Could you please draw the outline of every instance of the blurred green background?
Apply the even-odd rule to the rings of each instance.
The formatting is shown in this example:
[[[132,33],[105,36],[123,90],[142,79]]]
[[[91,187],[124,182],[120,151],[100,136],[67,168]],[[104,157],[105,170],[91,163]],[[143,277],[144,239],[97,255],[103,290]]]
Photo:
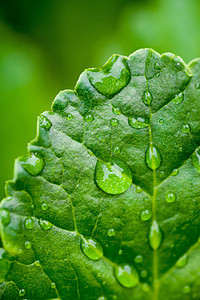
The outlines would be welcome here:
[[[150,47],[161,53],[169,51],[181,56],[187,62],[196,57],[200,57],[200,0],[131,0],[72,0],[1,0],[0,5],[0,139],[1,143],[0,152],[0,197],[4,197],[4,182],[13,177],[13,165],[15,157],[26,154],[26,144],[35,137],[36,129],[36,116],[45,110],[49,110],[52,100],[59,91],[66,88],[73,88],[81,72],[88,67],[100,66],[114,53],[128,55],[139,48]]]

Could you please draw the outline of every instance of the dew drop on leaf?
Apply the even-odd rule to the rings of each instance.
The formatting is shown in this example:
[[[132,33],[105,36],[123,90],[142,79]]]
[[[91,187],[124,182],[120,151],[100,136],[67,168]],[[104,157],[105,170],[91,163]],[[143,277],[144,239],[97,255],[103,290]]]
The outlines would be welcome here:
[[[143,256],[141,255],[137,255],[134,260],[136,264],[137,263],[142,263],[143,261]]]
[[[1,223],[5,226],[8,226],[9,225],[11,220],[10,216],[10,212],[8,210],[2,209],[0,211],[0,219]]]
[[[38,260],[37,259],[34,263],[35,265],[39,267],[40,265],[40,261]]]
[[[145,210],[140,213],[140,217],[142,221],[146,221],[150,219],[152,216],[152,215],[151,211],[147,210]]]
[[[138,186],[136,188],[136,192],[138,193],[142,193],[142,188]]]
[[[51,288],[54,289],[56,288],[56,285],[53,281],[51,284]]]
[[[94,118],[92,114],[87,114],[84,118],[85,121],[87,122],[91,122],[95,119]]]
[[[159,168],[161,164],[161,156],[159,150],[155,145],[151,143],[148,148],[146,152],[146,157],[145,155],[147,165],[150,169],[155,170]]]
[[[177,176],[179,173],[179,169],[174,169],[171,175],[173,176]]]
[[[26,217],[24,223],[26,229],[32,229],[34,225],[34,222],[32,218],[28,217]]]
[[[44,211],[48,209],[48,207],[47,203],[42,203],[41,207],[42,211],[43,209]]]
[[[176,195],[175,194],[171,192],[167,192],[166,194],[165,192],[165,200],[170,203],[174,202],[176,199]]]
[[[157,250],[160,246],[162,239],[162,234],[160,230],[160,228],[157,222],[155,221],[157,220],[154,220],[150,228],[149,233],[149,243],[153,250]]]
[[[70,112],[67,116],[67,120],[72,120],[74,117]]]
[[[44,115],[40,115],[39,120],[40,126],[48,131],[49,131],[52,125],[51,121],[45,116]]]
[[[162,119],[160,119],[159,122],[159,124],[164,124],[164,120]]]
[[[129,125],[133,128],[138,129],[140,129],[148,127],[148,124],[146,124],[144,119],[140,118],[135,119],[134,117],[129,117],[128,120]]]
[[[196,149],[194,153],[192,155],[192,161],[194,166],[198,173],[200,173],[200,153],[199,155],[200,149]]]
[[[146,270],[142,270],[140,273],[140,274],[142,278],[146,278],[148,275],[147,271]]]
[[[98,260],[102,258],[103,256],[103,249],[99,242],[95,241],[96,240],[89,238],[91,239],[86,239],[82,237],[81,242],[81,248],[83,252],[89,259],[94,260]]]
[[[110,229],[107,231],[107,235],[110,237],[114,236],[115,235],[115,231],[112,227],[112,229]]]
[[[113,118],[112,120],[111,118],[110,124],[114,127],[118,126],[119,124],[119,120]]]
[[[121,110],[119,108],[115,107],[113,107],[112,110],[113,113],[117,115],[120,115],[121,114]]]
[[[178,268],[182,268],[187,264],[188,260],[188,256],[189,255],[185,254],[181,257],[180,257],[176,263],[176,265]]]
[[[122,193],[128,189],[132,182],[132,176],[131,172],[129,168],[126,164],[119,160],[114,160],[110,163],[106,163],[99,161],[97,162],[95,174],[95,179],[97,184],[100,189],[107,193],[112,194],[118,194]]]
[[[184,124],[182,127],[182,129],[181,129],[183,133],[189,133],[190,131],[190,126],[188,124]]]
[[[173,101],[174,103],[179,104],[182,102],[183,102],[184,98],[184,94],[183,93],[179,93],[181,94],[176,95]]]
[[[115,276],[119,283],[123,286],[127,288],[131,288],[137,285],[139,281],[139,277],[137,272],[134,267],[126,264],[122,264],[124,265],[116,266],[115,265],[114,272]]]
[[[183,289],[183,293],[185,294],[189,294],[191,291],[191,287],[189,285],[185,285]]]
[[[29,173],[34,176],[36,176],[40,174],[43,169],[44,165],[44,161],[40,155],[36,153],[31,153],[30,155],[25,157],[22,164],[24,169]]]
[[[31,242],[30,241],[26,241],[24,245],[26,249],[30,249],[31,247]]]
[[[20,291],[19,289],[19,296],[24,296],[26,292],[25,293],[25,289],[21,289]]]
[[[120,152],[120,148],[117,146],[113,148],[113,152],[116,154],[119,154]]]
[[[98,300],[107,300],[107,298],[103,296],[101,296],[96,299]]]
[[[40,226],[45,230],[48,230],[52,228],[52,225],[49,221],[40,219],[39,222]]]
[[[121,248],[118,252],[119,255],[122,255],[123,254],[123,250]]]
[[[150,90],[149,92],[148,90],[144,92],[143,97],[142,99],[144,104],[148,106],[150,106],[151,103],[153,99],[152,94],[151,95]]]
[[[200,83],[196,83],[195,86],[196,89],[200,89]]]

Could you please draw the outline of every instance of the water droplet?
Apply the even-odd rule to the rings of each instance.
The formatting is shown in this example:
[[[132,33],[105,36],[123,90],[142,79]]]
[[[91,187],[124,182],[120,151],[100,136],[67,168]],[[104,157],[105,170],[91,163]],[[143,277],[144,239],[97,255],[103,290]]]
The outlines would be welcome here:
[[[26,241],[25,244],[24,244],[26,249],[30,249],[31,247],[31,242],[30,241]]]
[[[138,193],[142,193],[142,191],[143,191],[141,187],[137,186],[136,187],[136,192]]]
[[[94,118],[92,114],[87,114],[84,118],[85,121],[87,122],[91,122],[95,119]]]
[[[175,194],[171,192],[167,192],[166,194],[165,192],[165,200],[170,203],[174,202],[176,199],[176,195]]]
[[[120,266],[115,266],[114,271],[114,273],[117,279],[122,286],[129,288],[131,288],[137,285],[139,281],[139,277],[137,272],[133,266],[129,266],[129,265],[124,264]]]
[[[159,150],[154,144],[150,144],[146,152],[146,161],[147,165],[150,169],[155,170],[159,168],[161,164],[161,156]]]
[[[162,234],[159,227],[158,223],[154,220],[150,228],[149,233],[149,240],[150,246],[151,246],[153,250],[157,250],[159,247],[161,243],[162,239]]]
[[[180,257],[176,263],[176,265],[178,268],[182,268],[187,264],[188,260],[188,256],[189,255],[185,254],[181,257]]]
[[[42,203],[41,208],[43,210],[47,210],[48,209],[48,205],[46,203]]]
[[[181,129],[183,133],[189,133],[190,131],[190,126],[188,124],[184,124],[182,127],[182,129]]]
[[[164,120],[162,119],[160,119],[159,122],[159,124],[164,124]]]
[[[121,248],[118,252],[119,255],[122,255],[123,254],[123,250]]]
[[[72,120],[74,117],[70,112],[67,116],[67,120]]]
[[[195,86],[196,89],[200,89],[200,83],[196,83]]]
[[[146,278],[148,274],[146,270],[142,270],[140,273],[140,274],[142,278]]]
[[[97,300],[107,300],[107,298],[103,296],[100,296],[100,298],[99,296]]]
[[[183,63],[181,62],[177,62],[175,66],[176,66],[176,67],[179,71],[183,69],[184,67]]]
[[[113,152],[116,154],[119,154],[120,152],[120,148],[117,146],[113,148]]]
[[[36,153],[31,153],[29,156],[25,157],[22,164],[24,169],[29,173],[34,176],[36,176],[40,174],[43,169],[44,165],[44,161],[40,155]]]
[[[112,227],[112,229],[110,229],[107,231],[107,235],[110,237],[114,236],[115,235],[115,231]]]
[[[51,121],[45,116],[44,115],[40,115],[39,120],[40,126],[48,131],[49,131],[52,125]]]
[[[174,169],[171,175],[174,176],[178,175],[179,173],[179,169]]]
[[[119,108],[115,107],[113,107],[112,110],[113,113],[117,115],[120,115],[121,114],[121,110]]]
[[[24,296],[26,292],[25,293],[25,289],[21,289],[20,291],[19,289],[19,296]]]
[[[141,255],[137,255],[134,260],[136,264],[137,263],[142,263],[143,261],[143,256]]]
[[[31,218],[30,217],[26,217],[24,223],[26,229],[32,229],[34,225],[34,220]]]
[[[142,288],[144,292],[149,292],[150,290],[149,285],[147,283],[143,283],[145,284],[142,284]]]
[[[144,104],[148,106],[150,106],[151,103],[153,99],[152,95],[149,91],[145,91],[143,95],[143,98],[142,99]]]
[[[45,230],[47,230],[51,229],[53,225],[49,222],[50,221],[40,219],[39,222],[40,226]]]
[[[119,160],[114,160],[110,163],[104,163],[100,161],[97,162],[96,169],[95,179],[97,184],[101,190],[102,189],[105,192],[111,194],[118,194],[122,193],[128,189],[132,182],[132,175],[130,170],[129,167]]]
[[[183,102],[184,98],[184,94],[183,93],[179,93],[181,94],[175,95],[175,97],[173,101],[174,103],[179,104],[182,102]]]
[[[142,221],[146,221],[150,219],[152,216],[152,215],[151,211],[147,210],[145,210],[140,213],[140,217]]]
[[[119,120],[113,118],[112,120],[111,118],[110,124],[115,127],[119,125]]]
[[[183,293],[186,294],[190,293],[191,291],[191,287],[189,285],[185,285],[183,289]]]
[[[86,239],[82,237],[81,242],[81,247],[84,253],[89,259],[94,260],[98,260],[102,258],[103,256],[103,249],[99,242],[96,241],[92,239]]]
[[[40,265],[40,261],[38,260],[37,259],[34,263],[35,265],[39,267]]]
[[[98,273],[97,276],[98,277],[100,278],[101,277],[101,273]]]
[[[148,124],[146,124],[144,119],[140,118],[134,119],[136,118],[130,117],[129,116],[128,121],[129,125],[133,128],[138,129],[140,129],[148,127]]]
[[[10,216],[10,212],[9,211],[4,209],[0,209],[0,218],[1,222],[4,226],[8,226],[9,225],[11,220]]]
[[[54,289],[56,288],[56,285],[53,281],[51,284],[51,288]]]
[[[200,149],[196,149],[194,153],[192,155],[192,161],[194,166],[198,173],[200,173],[200,153],[199,155]]]

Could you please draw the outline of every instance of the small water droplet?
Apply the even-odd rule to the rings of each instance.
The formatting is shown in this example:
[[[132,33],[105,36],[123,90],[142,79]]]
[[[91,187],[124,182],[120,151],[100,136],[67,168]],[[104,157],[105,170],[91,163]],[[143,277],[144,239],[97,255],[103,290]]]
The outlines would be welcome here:
[[[119,255],[122,255],[123,254],[123,250],[121,248],[118,252]]]
[[[131,288],[137,285],[139,281],[139,277],[137,272],[133,266],[130,266],[126,264],[124,264],[120,266],[115,266],[114,271],[114,275],[115,273],[116,278],[122,286],[129,288]]]
[[[148,106],[150,106],[151,103],[153,99],[152,94],[151,95],[150,90],[149,92],[148,90],[144,92],[143,97],[142,99],[144,104]]]
[[[92,114],[87,114],[84,118],[85,121],[87,122],[91,122],[95,119],[94,118]]]
[[[136,192],[138,193],[142,193],[142,191],[143,191],[141,187],[137,186],[136,187]]]
[[[45,230],[47,230],[51,229],[53,225],[48,221],[46,220],[40,219],[39,222],[40,226]]]
[[[117,146],[113,148],[113,152],[116,154],[119,154],[120,152],[120,148]]]
[[[54,289],[56,288],[56,285],[53,281],[51,284],[51,288]]]
[[[89,259],[94,260],[98,260],[102,258],[103,256],[103,249],[99,242],[96,241],[92,239],[86,239],[82,237],[81,242],[81,248],[83,252]]]
[[[32,229],[34,225],[34,220],[31,218],[30,217],[26,217],[24,223],[26,229]]]
[[[113,107],[112,110],[113,113],[117,115],[120,115],[121,114],[121,110],[119,108],[115,107]]]
[[[21,289],[20,291],[19,289],[19,296],[24,296],[26,292],[25,293],[25,289]]]
[[[174,193],[170,192],[166,192],[165,195],[165,200],[170,203],[174,202],[176,199],[176,195]]]
[[[30,249],[31,247],[31,242],[30,241],[26,241],[25,244],[24,244],[26,249]]]
[[[4,226],[8,226],[9,225],[11,220],[10,216],[10,212],[9,211],[4,209],[0,209],[0,218],[1,222]]]
[[[144,119],[140,118],[135,119],[134,117],[129,117],[128,120],[129,125],[133,128],[138,129],[140,129],[148,127],[148,124],[146,124]]]
[[[98,277],[100,278],[101,277],[101,273],[98,273],[97,276]]]
[[[162,119],[160,119],[159,122],[159,124],[164,124],[164,120]]]
[[[140,213],[140,217],[142,221],[148,221],[152,216],[152,215],[151,211],[147,210],[145,210]]]
[[[185,285],[183,289],[183,293],[185,294],[189,294],[191,291],[191,287],[189,285]]]
[[[147,283],[143,283],[145,284],[142,284],[142,288],[144,292],[149,292],[150,289],[148,284]]]
[[[199,155],[200,149],[198,149],[200,148],[196,149],[194,153],[192,155],[192,161],[194,166],[198,173],[200,173],[200,153]]]
[[[175,95],[175,97],[173,101],[174,103],[179,104],[183,102],[184,98],[184,94],[183,93],[179,93],[181,94]]]
[[[195,86],[196,89],[200,89],[200,83],[196,83]]]
[[[119,125],[119,120],[113,118],[112,120],[111,118],[110,124],[115,127]]]
[[[190,131],[190,126],[187,124],[183,124],[182,129],[181,129],[183,133],[189,133]]]
[[[182,152],[183,151],[183,147],[179,147],[179,151]]]
[[[40,265],[40,261],[38,260],[37,259],[34,263],[35,265],[39,267]]]
[[[44,115],[40,115],[39,120],[40,126],[48,131],[49,131],[52,125],[51,121],[45,116]]]
[[[160,230],[160,228],[157,222],[154,220],[150,228],[149,233],[149,243],[153,250],[157,250],[160,246],[162,239],[162,234]]]
[[[130,170],[129,167],[119,160],[114,160],[110,163],[104,163],[100,161],[97,162],[95,174],[95,178],[96,182],[100,189],[101,189],[105,192],[111,194],[118,194],[122,193],[128,189],[132,182],[132,175]]]
[[[179,62],[177,62],[175,66],[176,66],[176,67],[179,71],[183,69],[184,67],[183,63]]]
[[[142,278],[146,278],[148,274],[146,270],[142,270],[140,273],[140,274]]]
[[[107,231],[107,235],[110,237],[114,236],[115,235],[115,231],[112,227],[112,229],[110,229]]]
[[[46,203],[42,203],[41,208],[43,210],[47,210],[48,209],[48,205]]]
[[[181,257],[180,257],[176,263],[176,265],[178,268],[182,268],[187,264],[188,260],[188,256],[189,255],[185,254]]]
[[[68,113],[67,118],[67,120],[71,120],[75,117],[70,113]]]
[[[107,298],[103,296],[100,296],[100,298],[99,296],[97,300],[107,300]]]
[[[159,150],[155,145],[151,143],[148,148],[146,152],[146,161],[147,165],[150,169],[155,170],[159,168],[161,164],[161,156]]]
[[[173,176],[177,176],[179,173],[179,169],[174,169],[171,175]]]
[[[36,153],[31,153],[31,154],[25,157],[22,164],[24,169],[29,173],[34,176],[36,176],[40,174],[43,169],[44,165],[44,161],[40,155]]]
[[[141,255],[137,255],[134,260],[136,264],[137,263],[142,263],[143,261],[143,256]]]

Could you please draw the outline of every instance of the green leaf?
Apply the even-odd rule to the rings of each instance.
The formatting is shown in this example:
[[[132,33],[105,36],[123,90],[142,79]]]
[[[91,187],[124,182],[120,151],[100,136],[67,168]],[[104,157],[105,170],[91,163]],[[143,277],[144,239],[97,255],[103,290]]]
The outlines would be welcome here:
[[[181,58],[169,53],[161,55],[150,49],[142,49],[127,57],[113,56],[101,69],[87,69],[80,77],[74,91],[66,90],[59,93],[52,104],[52,112],[46,112],[39,116],[36,139],[29,144],[27,156],[17,159],[15,163],[14,179],[6,183],[6,198],[0,203],[0,228],[2,244],[0,260],[0,299],[7,299],[92,299],[160,300],[177,299],[199,299],[200,289],[200,244],[199,240],[200,224],[200,85],[200,60],[195,60],[186,66]]]

